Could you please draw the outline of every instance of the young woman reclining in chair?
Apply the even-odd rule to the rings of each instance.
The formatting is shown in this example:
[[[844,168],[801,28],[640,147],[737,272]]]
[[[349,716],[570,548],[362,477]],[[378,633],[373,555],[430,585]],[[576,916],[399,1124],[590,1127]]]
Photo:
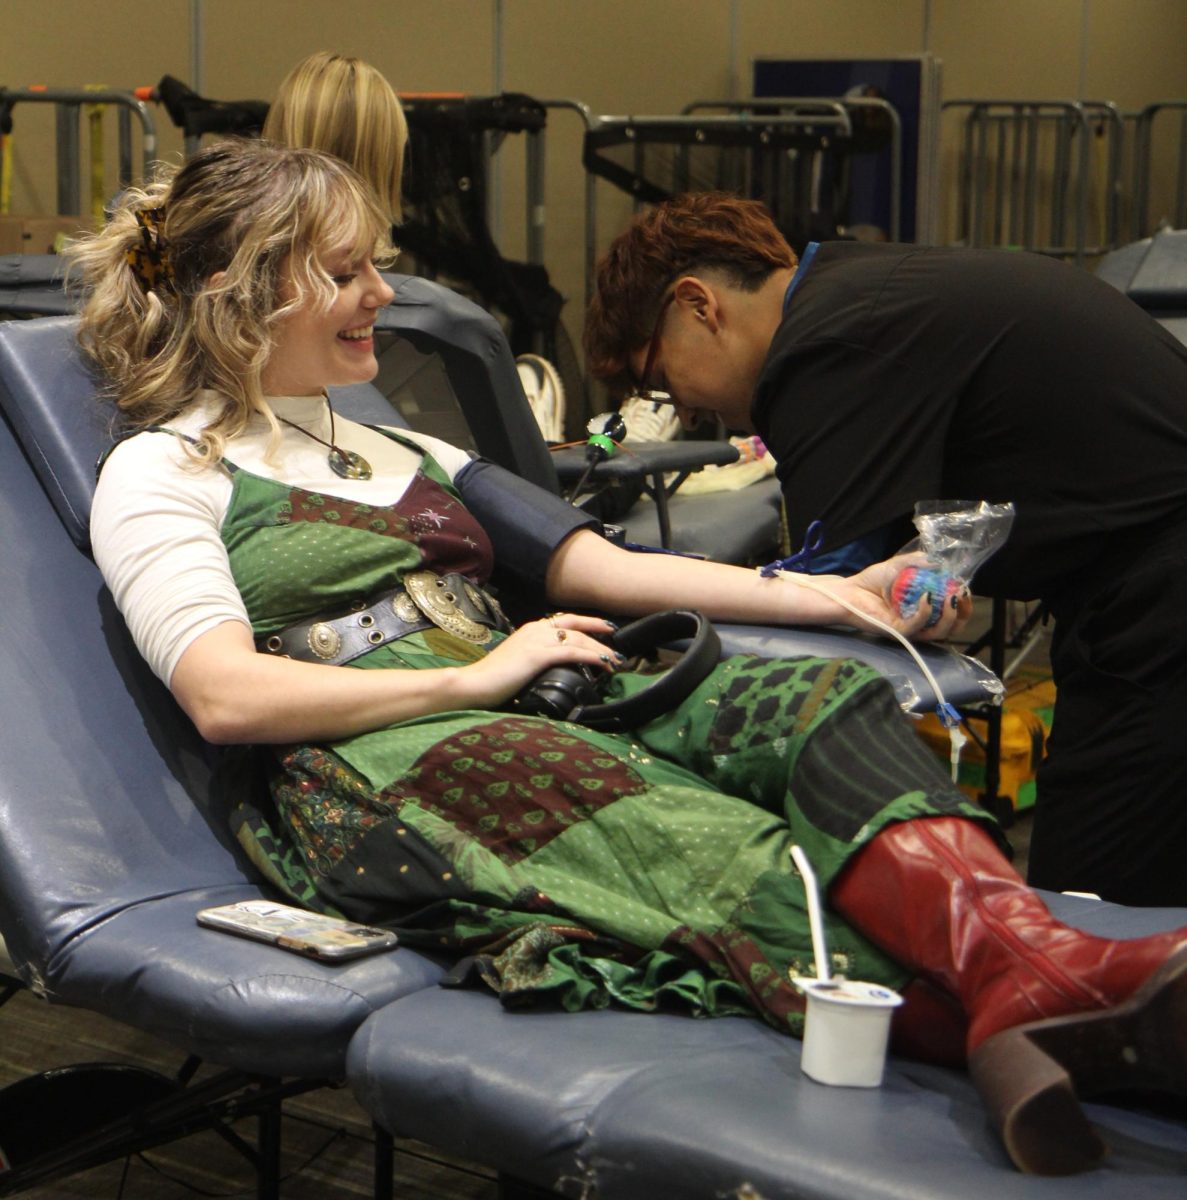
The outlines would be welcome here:
[[[813,963],[804,893],[788,849],[802,844],[827,895],[834,970],[905,990],[895,1032],[900,1050],[933,1059],[967,1058],[1015,1162],[1026,1171],[1072,1171],[1092,1166],[1102,1151],[1074,1096],[1080,1083],[1187,1088],[1187,931],[1114,944],[1059,926],[1003,858],[990,817],[963,799],[911,731],[884,679],[851,660],[725,660],[677,707],[624,734],[508,711],[508,704],[543,668],[576,663],[610,674],[611,695],[640,686],[607,649],[608,622],[573,610],[639,615],[680,604],[716,618],[772,623],[853,623],[833,598],[735,567],[620,551],[576,520],[547,552],[547,601],[565,611],[506,630],[482,589],[492,571],[493,545],[454,487],[468,456],[430,437],[363,427],[332,414],[325,388],[373,377],[372,316],[390,295],[373,262],[387,243],[388,217],[349,168],[319,153],[252,142],[214,145],[139,195],[129,193],[105,230],[74,248],[89,291],[80,335],[135,435],[116,445],[101,473],[91,521],[96,558],[141,650],[208,740],[269,745],[277,858],[299,862],[286,887],[308,903],[397,928],[407,942],[474,957],[478,974],[508,1003],[542,998],[571,1009],[617,1002],[643,1011],[674,1004],[701,1014],[754,1013],[792,1035],[801,1031],[803,999],[788,979]],[[856,609],[918,636],[946,636],[966,614],[962,603],[922,634],[929,608],[903,623],[882,600],[894,562],[831,584]],[[338,616],[353,606],[364,636],[353,659]],[[541,525],[560,502],[540,494]]]

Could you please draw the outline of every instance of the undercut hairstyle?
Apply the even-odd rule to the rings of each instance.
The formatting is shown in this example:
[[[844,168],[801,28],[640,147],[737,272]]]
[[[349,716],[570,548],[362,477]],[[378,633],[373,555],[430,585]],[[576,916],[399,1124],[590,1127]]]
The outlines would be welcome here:
[[[587,368],[594,377],[607,381],[612,393],[621,395],[635,385],[629,366],[629,355],[645,346],[651,336],[664,295],[673,282],[685,275],[713,272],[723,276],[729,284],[745,291],[756,291],[776,269],[795,267],[797,258],[761,203],[721,192],[697,192],[675,197],[637,215],[626,230],[612,242],[597,268],[593,294],[587,311],[584,336]]]
[[[227,140],[204,149],[179,168],[167,166],[149,186],[125,191],[101,232],[74,241],[65,250],[84,294],[78,339],[85,354],[98,369],[129,430],[165,423],[190,407],[202,389],[215,389],[223,401],[223,411],[202,434],[195,456],[208,464],[219,461],[225,441],[241,432],[254,412],[264,415],[277,439],[281,430],[263,394],[261,380],[279,323],[308,302],[330,308],[338,291],[322,261],[341,252],[383,261],[391,256],[390,224],[369,186],[342,161],[317,151],[289,149],[258,140]],[[152,249],[167,262],[169,278],[148,287],[131,262],[148,235],[137,217],[147,209],[159,214],[159,239]]]
[[[377,69],[362,60],[321,51],[299,62],[282,81],[263,128],[263,136],[281,145],[319,150],[337,157],[351,165],[373,188],[394,222],[400,221],[402,170],[408,135],[407,119],[394,89]]]

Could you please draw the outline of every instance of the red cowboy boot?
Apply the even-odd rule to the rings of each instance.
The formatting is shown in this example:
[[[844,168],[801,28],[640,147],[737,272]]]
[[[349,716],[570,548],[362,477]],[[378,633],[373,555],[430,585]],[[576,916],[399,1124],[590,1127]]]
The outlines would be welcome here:
[[[1037,1174],[1069,1174],[1095,1166],[1106,1150],[1085,1117],[1076,1096],[1125,1089],[1158,1090],[1187,1094],[1187,929],[1124,941],[1094,937],[1059,923],[1007,862],[989,835],[974,822],[937,816],[889,826],[862,849],[830,889],[831,906],[885,952],[958,998],[969,1018],[968,1051],[970,1072],[1017,1168]]]
[[[888,1048],[896,1055],[913,1060],[956,1069],[967,1068],[967,1044],[969,1021],[958,1000],[920,975],[900,989],[904,1003],[893,1011]]]

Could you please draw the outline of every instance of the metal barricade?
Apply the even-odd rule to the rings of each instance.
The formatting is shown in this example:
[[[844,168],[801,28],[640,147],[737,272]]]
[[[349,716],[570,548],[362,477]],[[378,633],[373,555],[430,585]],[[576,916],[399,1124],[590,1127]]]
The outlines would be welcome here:
[[[902,120],[895,106],[885,99],[872,97],[756,97],[734,100],[696,100],[685,106],[681,112],[686,115],[718,109],[743,115],[776,112],[780,115],[799,118],[812,127],[833,128],[847,140],[853,133],[853,115],[863,110],[884,115],[890,127],[890,216],[888,234],[889,240],[898,242],[902,236],[903,142]]]
[[[1124,119],[1116,105],[1108,101],[959,99],[943,103],[944,112],[965,111],[959,168],[959,217],[954,239],[970,246],[1010,246],[1074,260],[1078,264],[1118,246],[1121,233],[1122,167],[1125,135]],[[1104,169],[1097,171],[1094,140],[1104,141]],[[1090,238],[1090,225],[1099,220],[1100,237]]]
[[[795,114],[754,114],[736,111],[722,115],[658,115],[604,116],[588,117],[584,158],[587,174],[607,179],[640,204],[654,202],[695,185],[687,166],[689,155],[700,149],[720,148],[735,152],[733,190],[758,197],[777,211],[781,205],[779,193],[790,186],[784,171],[792,153],[816,148],[827,138],[840,145],[852,136],[852,122],[842,103],[829,98],[808,98],[800,102],[806,110]],[[667,147],[674,153],[670,171],[662,183],[650,178],[645,156],[648,149]],[[594,212],[592,188],[587,188],[587,231],[591,244],[596,240],[593,234]],[[630,147],[630,164],[608,161],[607,150]],[[793,200],[802,193],[789,192]]]
[[[1170,210],[1162,215],[1176,229],[1187,229],[1187,100],[1168,100],[1153,103],[1134,115],[1133,194],[1131,237],[1135,240],[1153,234],[1159,221],[1151,216],[1150,208],[1153,188],[1152,176],[1154,167],[1153,147],[1156,121],[1163,114],[1178,114],[1177,148],[1174,152],[1175,164],[1175,181]]]
[[[769,159],[769,146],[790,133],[812,128],[827,131],[843,139],[852,136],[852,123],[848,109],[862,106],[889,110],[892,132],[891,149],[896,198],[900,189],[902,155],[901,124],[896,113],[886,101],[862,98],[853,100],[815,97],[783,97],[733,101],[694,100],[681,114],[650,117],[595,115],[588,105],[574,98],[536,98],[546,110],[567,110],[578,114],[586,137],[595,132],[630,140],[634,128],[644,125],[692,143],[703,142],[729,134],[752,143],[754,150],[748,170],[758,170],[759,152]],[[527,133],[526,152],[527,225],[526,238],[528,262],[543,263],[546,230],[545,185],[545,129]],[[587,304],[591,296],[597,256],[596,175],[587,166],[584,184],[584,298]],[[773,107],[791,110],[770,115],[758,115],[745,111],[748,107],[769,109]],[[900,210],[896,203],[892,219],[892,238],[898,235]],[[697,115],[698,111],[712,108],[727,109],[725,116]],[[638,190],[625,187],[641,202]]]
[[[115,106],[118,116],[117,188],[123,188],[133,181],[132,117],[139,119],[141,131],[142,178],[148,179],[157,153],[156,129],[152,115],[143,101],[130,92],[103,89],[55,88],[15,89],[0,88],[0,111],[9,113],[17,104],[48,103],[56,105],[57,210],[58,214],[74,216],[82,212],[80,119],[85,108],[95,111],[93,106]]]

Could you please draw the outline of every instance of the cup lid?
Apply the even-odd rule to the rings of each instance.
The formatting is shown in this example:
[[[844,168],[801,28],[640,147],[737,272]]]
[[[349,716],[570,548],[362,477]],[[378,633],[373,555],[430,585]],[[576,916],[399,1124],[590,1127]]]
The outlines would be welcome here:
[[[826,1002],[847,1005],[892,1008],[903,1004],[903,998],[899,993],[880,984],[836,978],[825,980],[814,977],[792,977],[792,983],[807,995]]]

